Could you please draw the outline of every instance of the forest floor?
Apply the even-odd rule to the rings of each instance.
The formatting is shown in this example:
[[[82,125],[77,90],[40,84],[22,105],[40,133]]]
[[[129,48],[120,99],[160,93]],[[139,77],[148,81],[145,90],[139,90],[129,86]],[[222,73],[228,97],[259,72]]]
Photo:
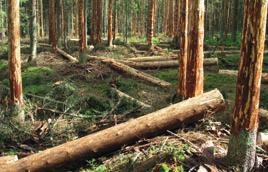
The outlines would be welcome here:
[[[6,120],[5,116],[7,112],[4,105],[7,101],[8,93],[7,47],[7,43],[0,43],[0,97],[1,103],[0,108],[0,119],[2,124],[0,128],[0,151],[2,155],[16,154],[23,157],[38,151],[64,143],[117,124],[146,114],[168,106],[174,102],[173,98],[175,93],[178,69],[174,68],[168,69],[145,70],[145,72],[172,84],[172,88],[168,89],[161,88],[121,74],[111,69],[107,66],[99,62],[71,63],[60,56],[52,53],[48,48],[38,47],[38,56],[36,64],[28,64],[29,49],[26,43],[22,43],[22,54],[23,64],[22,71],[24,95],[28,117],[28,123],[33,123],[32,127],[15,127]],[[172,171],[192,171],[204,168],[211,171],[217,169],[224,171],[232,170],[227,166],[223,165],[221,159],[214,163],[210,158],[226,154],[230,126],[229,123],[234,103],[236,87],[236,77],[226,76],[211,72],[205,72],[205,92],[217,87],[228,101],[226,110],[211,117],[200,121],[195,124],[176,131],[170,131],[163,135],[155,138],[140,140],[134,145],[124,147],[120,150],[96,159],[92,159],[76,164],[72,164],[68,167],[55,170],[58,171],[80,171],[84,172],[95,171],[99,172],[112,171],[161,171],[165,172]],[[133,49],[119,43],[115,48],[107,48],[103,45],[98,47],[88,53],[95,56],[119,59],[124,59],[139,56],[147,56],[152,54],[136,54]],[[218,54],[220,69],[238,69],[239,55],[230,55]],[[112,88],[116,88],[140,101],[152,106],[152,108],[142,108],[134,101],[119,98]],[[268,109],[268,85],[262,84],[260,108]],[[74,41],[67,51],[74,56],[78,56],[77,45]],[[164,48],[154,55],[172,55],[172,48]],[[268,160],[268,153],[258,150],[259,154],[264,160],[265,167]],[[268,56],[264,58],[264,72],[268,72]],[[213,147],[213,153],[204,151],[207,147]],[[268,125],[261,124],[260,128],[263,132]],[[202,152],[195,148],[204,148]]]

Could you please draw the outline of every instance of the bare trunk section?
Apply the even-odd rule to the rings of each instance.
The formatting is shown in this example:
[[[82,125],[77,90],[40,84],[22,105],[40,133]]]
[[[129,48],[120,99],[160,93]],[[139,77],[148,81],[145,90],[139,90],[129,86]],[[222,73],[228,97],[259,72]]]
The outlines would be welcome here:
[[[189,23],[189,40],[188,45],[187,72],[187,82],[186,80],[187,86],[186,85],[187,90],[187,94],[186,97],[193,97],[199,95],[203,93],[203,87],[204,83],[203,82],[204,78],[203,63],[204,56],[203,52],[204,30],[204,15],[205,9],[204,0],[195,0],[197,1],[192,1],[190,2]]]
[[[85,15],[84,2],[85,4],[84,0],[79,0],[78,5],[79,9],[78,10],[79,16],[78,14],[79,18],[79,49],[80,55],[84,53],[86,49],[87,45],[86,47],[86,39],[85,22]]]
[[[56,23],[55,12],[55,0],[49,0],[49,16],[47,16],[49,21],[49,43],[53,46],[51,47],[55,50],[57,45],[56,30],[56,25],[55,21]]]
[[[154,30],[154,5],[155,1],[154,3],[155,0],[148,0],[149,11],[148,16],[148,21],[147,36],[147,41],[149,48],[152,48],[153,46],[153,42],[152,38],[153,40]]]
[[[36,59],[37,53],[37,0],[31,0],[31,8],[30,25],[30,43],[31,55],[29,59],[29,61],[32,61]]]
[[[102,27],[101,29],[102,23],[102,0],[97,0],[97,7],[96,11],[97,9],[96,14],[97,14],[96,17],[96,43],[98,44],[102,42]]]
[[[45,37],[44,36],[44,25],[43,10],[43,0],[39,0],[39,7],[40,5],[39,10],[40,10],[39,13],[39,26],[40,28],[39,33],[41,38]]]
[[[112,24],[112,0],[109,0],[108,3],[108,46],[111,47],[112,47],[112,40],[113,42],[112,37],[113,37],[112,28],[113,27]]]
[[[181,95],[182,97],[186,97],[187,95],[186,86],[188,85],[186,84],[187,78],[187,67],[188,41],[188,0],[181,0],[180,11],[180,43],[179,62],[180,66],[179,71],[179,82],[177,90],[177,95]]]
[[[9,59],[9,70],[10,92],[10,103],[14,108],[14,110],[11,115],[14,116],[14,119],[19,122],[22,123],[24,122],[24,114],[22,110],[24,104],[23,100],[22,87],[21,68],[20,47],[20,26],[19,5],[19,1],[17,0],[8,0],[8,33],[9,53],[8,55]]]
[[[59,166],[78,159],[94,157],[99,156],[105,153],[113,151],[124,145],[130,144],[140,139],[149,137],[166,132],[166,130],[172,130],[199,120],[205,117],[208,113],[217,112],[223,109],[225,105],[223,97],[217,89],[197,97],[192,98],[177,104],[172,105],[168,107],[144,116],[138,118],[92,134],[82,138],[54,147],[27,157],[8,165],[0,167],[2,171],[11,172],[32,171],[30,172],[42,171]]]
[[[262,69],[265,35],[267,11],[267,1],[259,0],[244,0],[244,20],[241,47],[241,56],[239,69],[237,83],[236,98],[232,124],[231,135],[229,143],[228,155],[228,159],[240,167],[241,171],[252,171],[255,163],[256,149],[256,139],[258,126],[259,110],[259,106],[260,90]]]
[[[117,0],[114,0],[114,4],[113,15],[113,41],[115,41],[116,37],[116,32],[117,34],[116,30],[117,26],[116,28],[117,24]]]

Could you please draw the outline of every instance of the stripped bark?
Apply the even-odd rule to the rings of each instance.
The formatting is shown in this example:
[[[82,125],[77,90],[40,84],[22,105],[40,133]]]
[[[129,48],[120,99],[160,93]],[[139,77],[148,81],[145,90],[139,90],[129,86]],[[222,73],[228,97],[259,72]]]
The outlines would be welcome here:
[[[256,151],[256,141],[258,125],[259,111],[259,105],[260,91],[263,57],[267,11],[267,0],[244,0],[244,20],[241,47],[241,55],[237,83],[235,107],[232,122],[231,137],[230,137],[228,153],[228,159],[240,167],[241,171],[252,171],[255,163]]]
[[[80,159],[96,157],[116,150],[125,145],[133,143],[137,140],[154,136],[164,133],[167,130],[172,130],[185,125],[193,123],[205,117],[221,110],[226,106],[222,95],[218,90],[214,90],[198,97],[192,98],[144,116],[138,118],[92,134],[76,140],[51,148],[29,156],[6,166],[1,166],[1,170],[7,172],[14,172],[29,171],[33,172],[38,171],[45,171],[50,168],[54,168],[67,163]]]
[[[187,71],[187,80],[186,93],[187,93],[186,97],[193,97],[199,95],[203,93],[203,88],[204,84],[203,82],[204,78],[203,63],[204,54],[203,53],[204,29],[204,15],[205,9],[204,0],[197,0],[195,1],[189,1],[190,6],[189,19],[189,39],[188,46]]]
[[[0,167],[4,165],[7,165],[12,163],[18,160],[18,156],[16,155],[8,155],[10,156],[6,156],[0,157]]]
[[[20,26],[19,5],[19,1],[17,0],[8,0],[8,40],[9,52],[8,56],[9,60],[9,70],[10,92],[10,103],[14,109],[15,110],[12,115],[17,122],[23,123],[25,118],[23,113],[22,108],[24,104],[23,100],[22,85],[21,69],[20,38]]]
[[[180,47],[181,51],[179,53],[179,62],[180,66],[179,71],[179,83],[177,89],[177,95],[181,95],[182,97],[186,97],[187,95],[186,87],[187,85],[186,80],[187,82],[187,67],[188,41],[188,0],[181,0],[180,13],[180,27],[181,25],[180,32]]]

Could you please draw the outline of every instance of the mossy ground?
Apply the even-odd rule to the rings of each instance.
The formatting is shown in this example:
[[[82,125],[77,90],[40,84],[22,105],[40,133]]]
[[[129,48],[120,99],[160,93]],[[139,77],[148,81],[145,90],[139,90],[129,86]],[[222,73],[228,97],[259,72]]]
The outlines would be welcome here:
[[[109,127],[114,120],[114,115],[117,115],[119,121],[124,121],[165,107],[172,103],[172,98],[176,90],[178,69],[166,69],[145,71],[161,79],[169,82],[173,85],[172,89],[168,90],[150,85],[139,80],[124,76],[112,70],[106,70],[108,66],[103,66],[98,63],[90,65],[85,64],[71,65],[65,63],[61,66],[53,67],[53,65],[32,66],[24,64],[22,70],[24,96],[25,98],[28,112],[32,114],[36,120],[46,120],[50,117],[57,125],[50,129],[50,133],[40,140],[45,144],[42,148],[54,146],[98,130]],[[205,73],[205,92],[217,88],[221,91],[225,98],[231,101],[226,111],[216,115],[217,120],[225,123],[229,121],[235,99],[236,83],[236,78],[212,73]],[[151,151],[155,154],[166,148],[168,153],[172,153],[172,161],[162,162],[157,167],[157,169],[179,171],[183,171],[183,165],[177,161],[173,161],[177,154],[183,157],[180,153],[186,151],[173,145],[167,145],[162,148],[158,148],[150,147],[147,151]],[[101,45],[91,53],[94,55],[119,59],[134,56],[126,47],[119,45],[113,49],[108,49]],[[123,92],[141,101],[153,106],[152,110],[138,108],[136,103],[126,100],[120,100],[117,96],[112,93],[111,87],[115,87]],[[224,61],[220,60],[220,68],[225,69],[237,69],[237,65],[239,60],[239,55],[236,55],[228,57],[224,57]],[[0,62],[0,87],[8,88],[8,84],[7,61],[3,58]],[[89,160],[87,169],[83,168],[86,171],[96,171],[100,172],[108,171],[109,166],[103,165],[102,158],[95,161]],[[22,142],[30,141],[28,136],[27,140],[15,138],[8,138],[0,141],[1,150],[17,152],[22,151],[17,149],[8,149],[5,145],[5,141],[14,141],[19,140]],[[268,91],[267,86],[263,85],[261,93],[261,107],[268,109],[268,102],[266,100],[268,96]],[[130,155],[118,155],[115,163],[130,164],[135,152]],[[7,89],[0,89],[0,99],[8,96]],[[144,38],[131,38],[129,42],[145,42]],[[160,36],[154,42],[168,41]],[[264,72],[268,72],[268,65],[264,64]],[[39,143],[32,146],[37,149]],[[268,63],[268,55],[264,61]],[[176,169],[173,164],[177,164]],[[104,121],[108,124],[103,125]],[[102,124],[98,124],[101,120]],[[72,53],[77,55],[77,52]]]

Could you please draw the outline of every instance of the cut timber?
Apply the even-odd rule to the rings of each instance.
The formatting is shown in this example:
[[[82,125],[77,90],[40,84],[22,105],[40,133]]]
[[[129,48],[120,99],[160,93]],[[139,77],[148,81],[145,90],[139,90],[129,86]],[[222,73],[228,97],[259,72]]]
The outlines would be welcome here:
[[[58,53],[64,57],[72,62],[78,62],[78,60],[74,57],[67,53],[61,49],[57,47],[55,49],[57,53]],[[40,47],[41,46],[52,48],[52,46],[48,44],[44,43],[39,43]]]
[[[151,105],[146,104],[128,95],[123,92],[120,91],[120,90],[113,88],[112,90],[116,92],[119,97],[124,97],[130,100],[135,102],[139,105],[145,108],[151,108]]]
[[[104,130],[94,133],[82,138],[60,145],[35,154],[34,154],[8,165],[1,166],[1,170],[7,172],[16,172],[29,171],[33,172],[38,171],[44,171],[47,169],[57,167],[79,159],[96,157],[116,150],[125,145],[133,143],[138,140],[163,133],[167,130],[172,130],[188,124],[194,123],[210,114],[223,110],[225,106],[225,102],[221,93],[217,89],[204,94],[170,106],[168,107],[152,113],[129,121]]]
[[[135,68],[143,69],[164,68],[173,68],[171,67],[178,68],[179,66],[179,61],[177,60],[170,60],[166,61],[154,61],[140,62],[124,61],[123,63]],[[210,69],[209,67],[213,66],[216,68],[214,70],[218,71],[219,69],[218,65],[219,63],[218,58],[207,58],[205,59],[204,60],[204,66],[208,67],[208,69]]]
[[[238,71],[234,70],[219,70],[219,74],[229,76],[237,76],[238,75]],[[262,73],[262,82],[263,84],[267,84],[268,82],[268,73]]]
[[[56,48],[56,52],[58,53],[69,60],[73,62],[78,62],[78,60],[74,57],[64,51],[57,47]]]
[[[0,157],[0,166],[7,165],[14,162],[18,160],[18,156],[16,155],[9,155],[11,156],[6,156]]]
[[[126,60],[134,62],[144,62],[159,61],[165,61],[174,60],[178,60],[178,57],[176,56],[148,56],[146,57],[140,57],[130,58],[126,59]]]
[[[171,84],[165,81],[161,80],[143,72],[137,70],[122,63],[116,61],[112,59],[108,59],[109,58],[101,60],[104,63],[108,65],[112,68],[118,71],[122,72],[126,74],[140,79],[158,86],[166,88],[171,86]]]

